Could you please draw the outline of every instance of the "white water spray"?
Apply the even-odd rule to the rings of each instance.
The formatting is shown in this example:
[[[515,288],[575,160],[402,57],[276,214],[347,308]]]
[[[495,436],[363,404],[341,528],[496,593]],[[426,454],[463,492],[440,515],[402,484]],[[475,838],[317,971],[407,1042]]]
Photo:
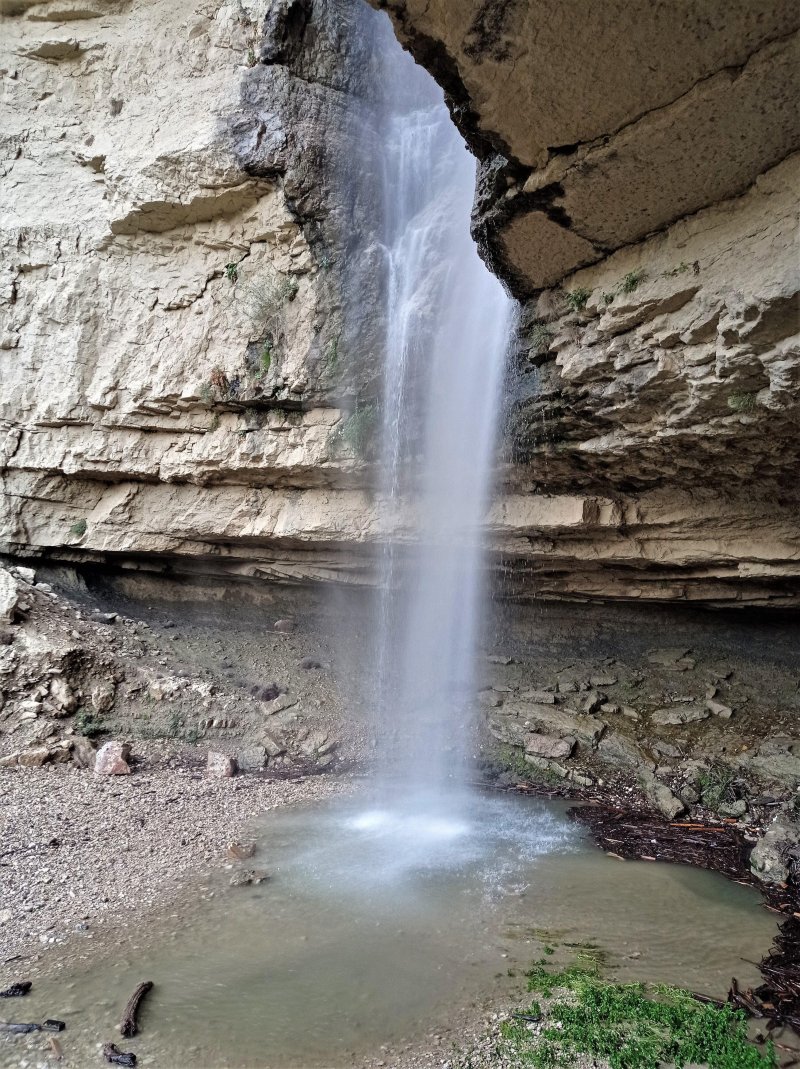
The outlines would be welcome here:
[[[411,547],[387,549],[383,561],[383,597],[379,634],[379,693],[386,775],[401,782],[405,801],[413,810],[434,812],[449,808],[463,781],[475,690],[475,649],[481,623],[483,550],[480,529],[487,508],[504,360],[513,314],[513,303],[482,261],[469,232],[475,181],[475,162],[453,124],[439,86],[398,47],[388,26],[381,42],[388,109],[383,122],[383,203],[385,266],[385,376],[381,446],[382,496],[390,517],[414,518],[415,536]]]

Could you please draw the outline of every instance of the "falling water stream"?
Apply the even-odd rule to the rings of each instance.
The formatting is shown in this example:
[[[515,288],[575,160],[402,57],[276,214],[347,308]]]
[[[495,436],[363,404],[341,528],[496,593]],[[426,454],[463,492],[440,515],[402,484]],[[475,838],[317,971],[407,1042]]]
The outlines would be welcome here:
[[[756,975],[740,958],[758,959],[776,928],[753,892],[708,873],[663,865],[620,865],[592,848],[554,802],[470,793],[464,786],[483,592],[480,526],[487,506],[505,353],[514,318],[513,304],[477,254],[469,229],[476,165],[451,121],[439,87],[397,45],[385,16],[373,13],[385,72],[381,121],[380,238],[385,325],[385,379],[382,406],[380,495],[388,519],[411,519],[414,538],[386,550],[382,564],[377,663],[381,761],[372,794],[318,806],[265,814],[253,832],[273,879],[262,887],[230,887],[228,873],[210,873],[167,912],[105,938],[91,930],[73,937],[68,968],[43,965],[25,1009],[30,1018],[59,1017],[68,1023],[63,1042],[71,1066],[99,1064],[99,1046],[113,1036],[120,1009],[135,983],[147,975],[157,984],[142,1013],[143,1034],[122,1044],[137,1053],[140,1066],[305,1068],[358,1065],[375,1054],[391,1067],[403,1064],[399,1052],[428,1034],[480,1016],[488,1003],[523,997],[518,974],[550,943],[594,942],[608,952],[617,977],[681,983],[721,995],[734,971],[745,984]],[[0,1037],[0,1066],[48,1065],[41,1036]]]
[[[380,748],[383,777],[404,784],[398,801],[417,826],[426,813],[436,822],[463,805],[462,785],[470,736],[468,710],[474,691],[474,660],[483,590],[481,526],[488,500],[501,384],[514,304],[480,258],[469,228],[475,181],[475,161],[452,122],[441,89],[396,43],[387,24],[376,38],[381,52],[385,98],[389,103],[381,124],[384,167],[380,201],[385,268],[385,371],[381,444],[382,499],[390,517],[403,516],[414,528],[414,542],[401,550],[389,545],[383,559],[377,705],[382,728]]]

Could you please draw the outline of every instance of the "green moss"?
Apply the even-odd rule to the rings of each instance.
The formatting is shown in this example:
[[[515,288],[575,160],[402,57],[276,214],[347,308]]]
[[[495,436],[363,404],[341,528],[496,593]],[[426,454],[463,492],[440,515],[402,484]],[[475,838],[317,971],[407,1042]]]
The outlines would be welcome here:
[[[81,538],[86,533],[88,525],[86,519],[80,519],[71,525],[69,529],[69,534],[77,538]]]
[[[551,1004],[541,1031],[531,1032],[523,1019],[505,1022],[501,1032],[507,1048],[504,1053],[538,1069],[569,1065],[579,1053],[607,1060],[612,1069],[657,1069],[665,1062],[681,1067],[689,1063],[704,1063],[711,1069],[774,1069],[777,1063],[771,1044],[762,1052],[748,1042],[745,1015],[729,1006],[718,1008],[697,1002],[688,991],[666,986],[650,987],[640,984],[617,984],[601,978],[598,958],[585,954],[559,971],[552,971],[539,961],[529,973],[529,990],[549,999],[562,990],[566,997]],[[536,1001],[524,1012],[534,1017],[541,1011]]]

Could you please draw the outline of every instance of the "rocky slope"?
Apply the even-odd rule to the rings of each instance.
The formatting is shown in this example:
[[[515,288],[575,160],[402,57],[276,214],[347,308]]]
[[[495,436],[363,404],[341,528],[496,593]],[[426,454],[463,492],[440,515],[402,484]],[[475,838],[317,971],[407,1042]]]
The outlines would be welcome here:
[[[373,554],[384,539],[413,537],[410,510],[380,521],[363,446],[378,385],[380,325],[370,178],[379,165],[380,76],[371,42],[382,20],[358,0],[194,0],[189,4],[13,0],[4,4],[2,286],[0,290],[0,548],[16,553],[233,576],[367,580]],[[792,105],[798,18],[788,3],[713,5],[679,20],[666,8],[561,11],[545,18],[538,4],[426,4],[393,0],[388,6],[399,36],[446,88],[455,118],[480,160],[474,225],[487,259],[523,301],[519,350],[508,391],[501,488],[486,524],[514,594],[794,605],[800,589],[800,513],[794,475],[798,459],[797,255],[792,190],[798,181],[797,126]]]

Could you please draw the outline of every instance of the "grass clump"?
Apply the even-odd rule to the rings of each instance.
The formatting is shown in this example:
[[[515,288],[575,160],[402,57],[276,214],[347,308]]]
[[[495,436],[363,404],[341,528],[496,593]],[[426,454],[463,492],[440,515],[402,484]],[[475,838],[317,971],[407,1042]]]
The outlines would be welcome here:
[[[225,276],[229,282],[233,285],[237,283],[239,275],[239,268],[237,263],[233,262],[230,262],[225,265]]]
[[[530,342],[532,350],[535,354],[540,355],[545,353],[549,350],[553,335],[552,331],[544,323],[538,322],[533,324],[530,334]]]
[[[728,407],[733,411],[739,413],[745,413],[752,412],[756,405],[756,394],[751,392],[735,391],[727,399]]]
[[[762,1052],[748,1042],[745,1014],[727,1005],[721,1008],[697,1002],[689,992],[673,987],[614,983],[601,978],[597,958],[585,954],[560,971],[550,971],[541,960],[528,974],[529,990],[548,999],[563,991],[564,997],[551,1004],[539,1032],[532,1032],[521,1020],[505,1022],[501,1031],[509,1050],[522,1064],[544,1069],[570,1065],[579,1053],[607,1060],[612,1069],[657,1069],[665,1063],[681,1067],[691,1063],[705,1063],[709,1069],[775,1069],[777,1062],[771,1044]],[[527,1011],[532,1018],[541,1015],[538,1001]]]
[[[70,535],[77,538],[81,538],[86,533],[88,526],[86,519],[80,519],[71,525],[69,529]]]
[[[591,290],[584,288],[579,288],[565,293],[565,301],[570,310],[576,312],[581,311],[585,306],[591,294]]]
[[[704,803],[710,808],[715,809],[727,802],[735,801],[736,797],[733,788],[737,776],[734,770],[724,765],[715,763],[708,769],[699,770],[697,776],[697,785]]]

